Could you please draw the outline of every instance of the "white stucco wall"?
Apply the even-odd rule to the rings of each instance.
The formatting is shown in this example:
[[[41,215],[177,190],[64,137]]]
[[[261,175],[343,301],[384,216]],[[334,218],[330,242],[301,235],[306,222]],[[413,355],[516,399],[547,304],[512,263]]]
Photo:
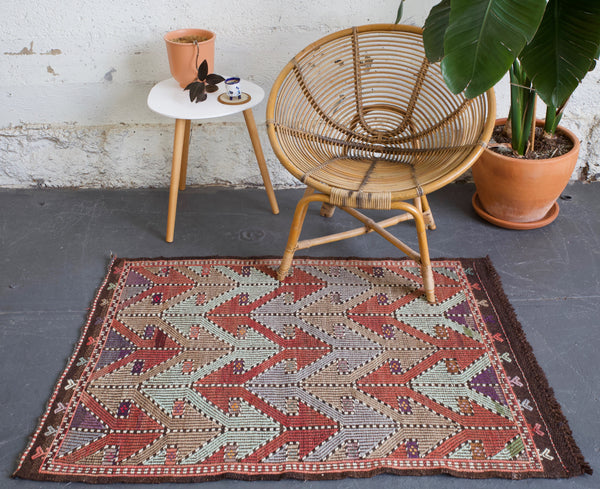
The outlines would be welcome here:
[[[222,74],[238,74],[259,84],[268,92],[274,79],[287,61],[306,45],[335,30],[365,23],[393,22],[399,0],[230,0],[226,2],[211,0],[130,0],[126,2],[107,0],[39,0],[32,2],[0,1],[0,187],[51,186],[104,187],[133,187],[166,186],[169,178],[173,128],[171,120],[154,114],[146,106],[147,93],[155,83],[170,76],[162,35],[167,31],[183,27],[203,27],[217,32],[215,71]],[[194,125],[187,181],[191,184],[260,185],[261,181],[242,117],[238,115]],[[588,76],[573,98],[564,121],[583,141],[579,167],[572,178],[600,179],[600,100],[598,88],[600,73],[599,69]],[[296,181],[281,168],[270,148],[264,127],[265,101],[254,110],[273,182],[277,186],[297,185]],[[430,8],[438,0],[408,0],[405,5],[404,23],[422,25]],[[504,115],[507,97],[505,86],[498,91],[499,114]]]

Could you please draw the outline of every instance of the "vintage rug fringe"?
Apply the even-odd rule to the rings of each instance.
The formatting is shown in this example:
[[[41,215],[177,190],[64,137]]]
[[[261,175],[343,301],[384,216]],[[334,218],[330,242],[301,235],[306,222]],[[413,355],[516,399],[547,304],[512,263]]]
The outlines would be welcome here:
[[[575,443],[567,423],[509,303],[489,259],[438,259],[433,262],[438,303],[432,306],[423,298],[418,265],[409,260],[295,258],[291,275],[283,282],[276,281],[277,258],[114,259],[95,299],[80,339],[13,477],[52,481],[123,482],[203,481],[221,479],[335,479],[388,473],[402,475],[448,474],[470,478],[570,477],[592,472]]]

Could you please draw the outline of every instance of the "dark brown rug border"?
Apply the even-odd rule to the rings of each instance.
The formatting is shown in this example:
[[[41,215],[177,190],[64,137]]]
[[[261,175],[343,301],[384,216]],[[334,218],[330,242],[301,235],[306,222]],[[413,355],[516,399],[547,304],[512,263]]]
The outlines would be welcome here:
[[[82,482],[98,484],[117,483],[207,482],[228,479],[253,481],[293,479],[304,480],[337,480],[345,478],[364,478],[382,474],[419,476],[444,474],[462,478],[480,479],[493,477],[507,479],[540,478],[568,478],[593,472],[577,445],[561,408],[547,379],[536,358],[513,308],[504,292],[500,278],[489,257],[479,258],[432,258],[431,261],[460,261],[464,267],[470,266],[475,270],[487,294],[496,308],[496,313],[505,327],[503,331],[510,345],[518,354],[523,374],[529,382],[529,387],[539,404],[539,410],[557,443],[556,449],[562,458],[565,471],[524,472],[516,474],[497,471],[467,472],[447,468],[415,469],[398,469],[383,467],[358,471],[347,471],[317,474],[289,471],[279,474],[267,474],[247,475],[231,472],[205,476],[131,476],[99,477],[71,474],[47,474],[38,472],[40,461],[30,459],[36,453],[33,449],[40,434],[57,419],[62,418],[62,413],[56,414],[50,409],[54,405],[57,395],[67,384],[67,378],[80,378],[82,367],[75,365],[75,359],[94,349],[94,345],[86,343],[86,338],[95,337],[102,327],[101,319],[106,314],[113,295],[110,279],[113,274],[119,274],[125,262],[227,259],[246,260],[280,259],[280,256],[224,256],[214,255],[201,257],[172,257],[122,258],[112,257],[106,274],[93,299],[87,321],[81,329],[80,336],[66,367],[56,383],[42,415],[36,424],[37,428],[31,436],[24,451],[17,461],[17,468],[10,477],[42,481],[67,482]],[[398,261],[412,261],[408,258],[338,257],[298,256],[301,260]]]
[[[501,324],[507,325],[503,331],[513,349],[518,353],[523,373],[529,381],[529,387],[535,398],[540,403],[538,407],[558,444],[556,448],[562,457],[569,477],[580,475],[584,473],[592,475],[593,471],[590,465],[586,462],[582,453],[575,441],[567,420],[559,404],[543,370],[539,364],[513,307],[510,303],[504,291],[499,275],[493,266],[490,258],[486,257],[479,262],[473,262],[480,275],[485,274],[485,278],[482,282],[489,281],[489,286],[484,287],[493,303],[497,305],[496,312],[500,319]]]

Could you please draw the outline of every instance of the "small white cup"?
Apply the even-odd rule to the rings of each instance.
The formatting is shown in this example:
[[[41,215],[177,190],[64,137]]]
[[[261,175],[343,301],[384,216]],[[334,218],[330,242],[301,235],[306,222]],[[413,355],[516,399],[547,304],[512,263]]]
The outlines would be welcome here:
[[[228,95],[230,100],[241,99],[242,95],[240,84],[240,77],[230,77],[225,80],[225,85],[227,89]]]

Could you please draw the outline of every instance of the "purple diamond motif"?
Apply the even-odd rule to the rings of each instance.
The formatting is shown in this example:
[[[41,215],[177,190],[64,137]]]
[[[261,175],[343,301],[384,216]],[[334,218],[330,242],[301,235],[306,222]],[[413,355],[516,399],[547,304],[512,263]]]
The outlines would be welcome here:
[[[393,339],[395,336],[395,329],[393,325],[388,324],[384,324],[382,327],[382,333],[384,338],[387,339]]]
[[[402,373],[402,369],[400,360],[396,359],[392,359],[389,363],[390,372],[393,374],[400,374]]]
[[[410,458],[419,458],[419,454],[418,443],[417,441],[412,440],[406,442],[406,449],[407,457]]]
[[[132,370],[132,374],[138,374],[142,373],[144,364],[144,361],[142,360],[136,360],[133,365]]]
[[[131,401],[122,401],[119,405],[117,413],[120,416],[127,417],[129,414],[131,406]]]
[[[409,400],[409,398],[405,397],[399,397],[398,400],[399,409],[401,413],[406,414],[412,414],[412,409]]]

